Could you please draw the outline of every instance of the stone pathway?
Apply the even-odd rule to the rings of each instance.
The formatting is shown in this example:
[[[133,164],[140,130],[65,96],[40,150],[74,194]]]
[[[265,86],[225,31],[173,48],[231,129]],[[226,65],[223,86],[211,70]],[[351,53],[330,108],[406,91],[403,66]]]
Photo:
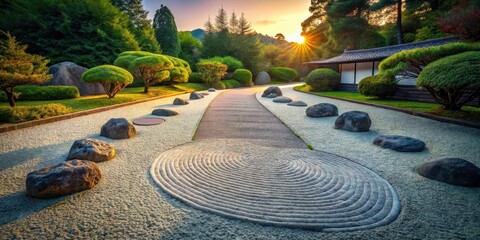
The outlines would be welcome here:
[[[396,219],[400,212],[400,203],[396,192],[390,184],[373,172],[347,159],[333,154],[308,150],[304,143],[255,99],[256,89],[229,90],[216,98],[212,103],[200,123],[194,142],[182,145],[162,153],[152,165],[151,174],[154,180],[162,189],[183,202],[197,208],[224,216],[269,225],[329,231],[348,231],[372,228],[388,224]]]

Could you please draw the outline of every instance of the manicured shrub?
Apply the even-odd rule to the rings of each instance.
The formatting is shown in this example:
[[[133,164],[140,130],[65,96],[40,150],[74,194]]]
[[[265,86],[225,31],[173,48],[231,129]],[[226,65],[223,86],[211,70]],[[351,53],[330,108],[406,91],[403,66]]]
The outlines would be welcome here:
[[[134,75],[136,79],[141,79],[144,83],[144,93],[149,93],[149,87],[156,83],[162,82],[170,77],[170,73],[168,70],[174,69],[174,65],[167,57],[160,55],[154,55],[150,56],[141,57],[136,59],[130,64],[129,71]]]
[[[0,123],[16,123],[34,120],[49,117],[71,113],[72,111],[71,109],[61,104],[46,104],[48,105],[30,106],[18,106],[13,108],[5,106],[0,106]]]
[[[220,87],[224,84],[222,82],[221,84],[221,79],[225,74],[227,69],[227,65],[216,62],[201,62],[197,64],[197,68],[206,84],[210,87],[216,88],[217,89],[224,89],[224,85],[223,88]]]
[[[253,80],[252,81],[253,76],[252,72],[246,69],[236,69],[233,74],[233,78],[242,84],[242,86],[246,86],[250,87],[254,85]]]
[[[222,80],[221,82],[224,84],[225,88],[225,89],[229,89],[242,87],[241,83],[238,81],[233,79],[229,79],[227,80]]]
[[[367,77],[361,80],[358,86],[359,92],[363,95],[368,96],[372,96],[382,98],[389,96],[394,95],[397,89],[397,83],[394,79],[388,78],[383,77],[380,73],[376,75]]]
[[[30,86],[19,86],[15,88],[15,92],[16,92],[18,96],[17,101],[26,101],[47,100],[56,100],[78,98],[80,95],[78,88],[74,86]],[[1,101],[6,101],[6,95],[0,91],[0,97]]]
[[[133,82],[133,76],[126,70],[122,68],[111,65],[102,65],[90,69],[85,72],[82,76],[82,80],[90,83],[97,82],[101,84],[109,98],[113,98],[117,93],[125,88],[129,84]]]
[[[435,99],[438,103],[443,105],[445,109],[452,110],[459,110],[466,103],[472,100],[476,97],[480,96],[480,51],[470,51],[446,57],[433,62],[425,67],[420,74],[416,82],[417,86],[425,87]]]
[[[202,76],[200,73],[195,72],[191,74],[190,74],[188,82],[195,83],[204,83],[204,79],[203,81]]]
[[[306,82],[313,90],[324,91],[331,91],[335,89],[339,83],[340,82],[340,78],[339,74],[335,71],[331,69],[325,68],[320,68],[322,69],[318,69],[314,70],[308,74],[306,78]]]
[[[229,56],[225,57],[214,57],[206,59],[201,59],[200,62],[215,62],[224,64],[228,66],[228,67],[227,71],[231,72],[241,68],[243,67],[243,63],[239,60],[233,57]]]
[[[283,67],[272,67],[267,71],[270,76],[272,80],[276,81],[285,82],[292,82],[297,81],[300,79],[301,75],[295,70],[291,68]]]

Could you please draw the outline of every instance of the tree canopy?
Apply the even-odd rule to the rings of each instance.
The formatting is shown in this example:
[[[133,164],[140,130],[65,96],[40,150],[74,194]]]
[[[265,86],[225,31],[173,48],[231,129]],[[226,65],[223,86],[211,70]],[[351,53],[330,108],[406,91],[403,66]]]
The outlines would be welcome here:
[[[155,29],[155,35],[158,42],[162,46],[163,53],[171,56],[178,57],[179,53],[180,53],[181,49],[180,41],[178,36],[178,32],[174,18],[173,14],[170,11],[167,6],[161,5],[160,9],[156,11],[153,22],[153,26]]]

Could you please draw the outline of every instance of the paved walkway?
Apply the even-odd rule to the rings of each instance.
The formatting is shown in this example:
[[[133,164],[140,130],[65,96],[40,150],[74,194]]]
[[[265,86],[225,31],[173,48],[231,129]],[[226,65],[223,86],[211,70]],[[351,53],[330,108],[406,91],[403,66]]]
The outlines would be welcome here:
[[[161,188],[173,196],[194,207],[224,216],[275,226],[303,228],[324,231],[348,231],[373,228],[388,224],[396,219],[400,211],[400,203],[396,192],[388,183],[373,172],[344,158],[328,153],[312,151],[282,123],[255,99],[256,88],[226,91],[215,99],[206,112],[199,126],[194,143],[186,144],[162,153],[152,166],[151,173],[154,179]]]

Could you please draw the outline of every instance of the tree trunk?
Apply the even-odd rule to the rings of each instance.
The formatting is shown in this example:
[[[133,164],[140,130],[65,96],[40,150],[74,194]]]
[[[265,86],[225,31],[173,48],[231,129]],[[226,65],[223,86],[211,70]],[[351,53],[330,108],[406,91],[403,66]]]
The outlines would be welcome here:
[[[11,107],[15,107],[16,106],[14,93],[13,90],[14,89],[10,90],[12,91],[4,90],[7,96],[7,99]]]
[[[145,85],[144,88],[144,93],[149,93],[149,89],[148,85]]]
[[[398,44],[402,44],[403,42],[403,38],[402,21],[402,0],[397,0],[397,38]]]

